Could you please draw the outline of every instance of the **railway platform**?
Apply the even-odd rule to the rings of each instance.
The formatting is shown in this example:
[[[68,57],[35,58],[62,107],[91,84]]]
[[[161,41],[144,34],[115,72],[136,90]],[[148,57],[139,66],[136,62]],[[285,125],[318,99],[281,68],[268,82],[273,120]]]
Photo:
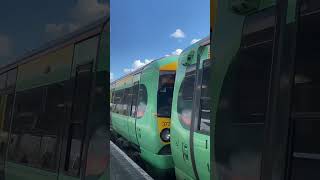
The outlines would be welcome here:
[[[141,168],[133,161],[118,147],[112,142],[110,140],[110,180],[152,180],[154,179],[150,176]]]

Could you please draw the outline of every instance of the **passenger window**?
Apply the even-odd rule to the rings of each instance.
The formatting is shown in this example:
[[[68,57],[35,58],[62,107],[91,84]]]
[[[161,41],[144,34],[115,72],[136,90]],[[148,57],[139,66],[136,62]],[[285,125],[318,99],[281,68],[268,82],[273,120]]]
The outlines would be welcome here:
[[[195,80],[196,72],[196,65],[194,64],[187,67],[186,70],[185,76],[181,84],[178,96],[177,109],[178,114],[180,122],[181,122],[182,126],[188,129],[190,128],[192,115],[193,103],[193,96]]]
[[[133,93],[132,95],[133,89],[133,87],[129,87],[131,88],[127,88],[127,96],[125,96],[127,108],[126,109],[126,114],[124,115],[129,116],[130,116],[130,114],[132,103],[132,99]]]
[[[202,77],[201,91],[200,104],[200,119],[199,130],[203,132],[208,133],[210,132],[210,122],[211,104],[211,100],[209,92],[209,85],[210,69],[211,61],[212,60],[208,59],[204,61],[203,60]]]
[[[129,101],[128,102],[129,98],[129,93],[130,89],[128,88],[127,88],[125,89],[124,90],[123,102],[122,113],[124,115],[128,115],[128,111]]]
[[[147,90],[145,85],[144,84],[140,84],[139,88],[138,103],[137,113],[136,117],[139,118],[143,117],[147,107],[147,101],[148,97],[147,96]]]
[[[15,109],[14,118],[12,124],[12,133],[9,148],[9,160],[22,164],[26,165],[40,168],[41,166],[40,148],[41,140],[41,132],[37,127],[43,118],[43,104],[44,88],[39,88],[35,89],[22,92],[18,93],[16,96]]]
[[[171,109],[173,93],[175,78],[175,71],[160,71],[159,83],[158,87],[157,106],[157,116],[160,117],[171,117]]]

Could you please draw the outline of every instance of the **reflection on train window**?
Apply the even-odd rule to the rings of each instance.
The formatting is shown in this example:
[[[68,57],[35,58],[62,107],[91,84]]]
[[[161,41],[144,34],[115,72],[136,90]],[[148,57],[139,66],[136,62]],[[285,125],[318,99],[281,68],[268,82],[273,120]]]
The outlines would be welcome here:
[[[127,93],[125,97],[126,103],[125,115],[128,116],[130,116],[131,106],[132,105],[133,87],[129,87],[128,89],[127,87]]]
[[[72,124],[72,125],[69,132],[70,134],[70,148],[68,158],[68,165],[67,170],[68,168],[68,174],[72,175],[73,176],[79,176],[80,163],[81,157],[81,153],[83,128],[82,128],[81,124]]]
[[[204,61],[203,60],[202,79],[201,89],[200,106],[200,119],[199,130],[202,131],[206,132],[210,132],[210,116],[211,108],[210,106],[211,100],[209,92],[209,87],[208,89],[209,84],[210,70],[211,61],[209,59]]]
[[[159,83],[158,87],[157,108],[157,116],[160,117],[171,117],[171,108],[173,93],[175,78],[175,71],[160,71]]]
[[[191,124],[192,111],[193,103],[193,96],[195,80],[196,72],[196,66],[195,64],[187,67],[185,76],[181,84],[181,85],[178,96],[177,109],[179,119],[183,126],[184,127],[189,129]]]
[[[128,101],[130,99],[129,94],[130,94],[130,90],[131,89],[128,88],[124,89],[123,103],[122,110],[122,114],[127,116],[128,114],[128,108],[130,105],[128,104],[132,102]]]
[[[12,132],[12,136],[10,141],[9,154],[9,160],[35,167],[40,167],[40,152],[39,154],[41,139],[41,134],[36,129],[38,124],[42,118],[43,110],[43,88],[36,88],[38,89],[29,90],[25,92],[21,92],[17,94],[13,124]]]
[[[145,85],[144,84],[140,84],[139,89],[138,101],[138,105],[136,117],[139,118],[143,117],[147,107],[147,98],[148,100],[147,94],[147,90]]]

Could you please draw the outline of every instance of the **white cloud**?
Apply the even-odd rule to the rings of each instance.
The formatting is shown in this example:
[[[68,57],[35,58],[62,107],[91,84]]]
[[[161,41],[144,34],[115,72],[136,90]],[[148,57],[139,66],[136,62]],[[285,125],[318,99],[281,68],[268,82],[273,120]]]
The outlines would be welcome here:
[[[192,39],[191,43],[189,44],[193,44],[199,41],[201,39]]]
[[[174,55],[180,55],[181,54],[183,50],[181,49],[177,49],[171,53]]]
[[[171,37],[176,38],[184,38],[185,37],[185,33],[180,29],[176,29],[175,32],[170,35]]]
[[[2,35],[0,33],[0,56],[10,56],[10,55],[12,52],[12,42],[8,36]]]
[[[87,22],[91,21],[100,17],[106,16],[109,11],[109,5],[106,3],[102,3],[97,0],[78,0],[77,4],[76,5],[71,11],[71,13],[72,17],[83,23],[87,23]]]
[[[97,0],[78,0],[76,4],[70,11],[69,17],[73,19],[72,20],[68,22],[62,23],[56,23],[46,24],[45,27],[45,32],[49,34],[55,38],[74,31],[79,28],[79,27],[89,23],[102,17],[107,15],[109,12],[109,4],[107,3],[102,3]]]
[[[171,55],[167,54],[164,56],[167,57]]]
[[[123,72],[126,73],[126,74],[138,69],[139,68],[144,66],[149,63],[153,61],[153,59],[146,59],[143,61],[139,60],[135,60],[133,63],[131,68],[127,68],[123,69]]]
[[[114,75],[111,71],[110,73],[110,81],[111,83],[114,79]]]

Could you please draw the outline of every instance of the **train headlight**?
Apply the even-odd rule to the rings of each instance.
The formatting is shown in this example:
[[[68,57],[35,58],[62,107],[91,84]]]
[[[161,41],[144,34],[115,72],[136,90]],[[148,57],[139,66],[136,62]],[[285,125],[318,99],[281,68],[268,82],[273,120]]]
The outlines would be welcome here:
[[[170,129],[168,128],[166,128],[162,130],[160,134],[160,138],[163,140],[161,141],[168,142],[170,141]]]

